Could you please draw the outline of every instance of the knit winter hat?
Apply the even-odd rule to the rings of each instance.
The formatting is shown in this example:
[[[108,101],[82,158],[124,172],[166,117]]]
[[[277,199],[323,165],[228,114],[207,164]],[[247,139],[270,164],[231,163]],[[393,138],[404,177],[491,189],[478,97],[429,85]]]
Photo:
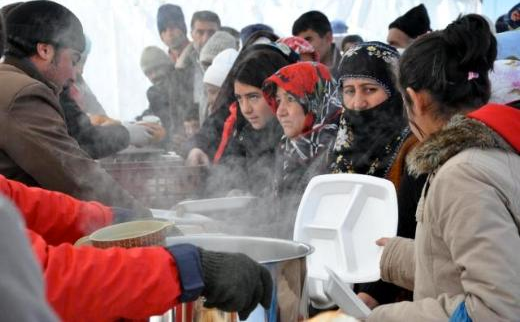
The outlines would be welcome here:
[[[50,44],[83,52],[85,48],[85,39],[81,23],[77,17],[69,10],[65,7],[52,1],[40,1],[31,1],[20,4],[10,11],[6,18],[7,53],[21,52],[25,54],[33,52],[35,46],[38,42]]]
[[[410,37],[414,39],[423,34],[431,30],[430,26],[430,22],[428,14],[426,7],[422,4],[421,4],[411,9],[402,16],[399,17],[389,25],[388,29],[396,28],[402,31]]]
[[[244,44],[251,35],[258,31],[267,31],[272,33],[274,32],[273,28],[267,25],[259,23],[255,24],[252,24],[245,27],[241,29],[240,34],[241,43]]]
[[[187,29],[183,12],[180,6],[171,4],[165,4],[160,6],[157,13],[157,25],[159,33],[163,32],[169,27],[174,27],[180,29],[186,35]]]
[[[233,36],[226,32],[222,31],[217,31],[206,43],[201,50],[199,57],[199,61],[204,64],[210,65],[214,58],[221,52],[226,49],[231,48],[236,49],[236,42]]]
[[[214,58],[212,63],[210,67],[206,71],[204,75],[203,82],[209,84],[219,87],[221,87],[224,81],[232,67],[239,53],[233,48],[228,48],[221,52]]]
[[[339,19],[335,19],[330,22],[333,34],[343,34],[347,33],[348,29],[348,27],[345,22]]]
[[[142,71],[146,73],[151,70],[155,69],[159,67],[167,66],[172,64],[172,62],[164,51],[159,48],[155,46],[147,46],[143,51],[141,55],[140,63]]]

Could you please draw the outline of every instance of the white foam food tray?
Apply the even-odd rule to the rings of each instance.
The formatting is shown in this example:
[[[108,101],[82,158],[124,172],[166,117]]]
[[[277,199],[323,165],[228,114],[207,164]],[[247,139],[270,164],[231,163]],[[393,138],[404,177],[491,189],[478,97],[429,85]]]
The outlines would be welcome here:
[[[247,196],[242,196],[238,197],[232,197],[216,198],[208,199],[188,200],[180,202],[176,205],[177,216],[182,216],[183,213],[196,213],[201,214],[218,212],[234,210],[246,208],[252,202],[258,199],[257,197]]]
[[[325,290],[326,295],[345,313],[352,317],[359,319],[363,319],[367,318],[371,311],[369,307],[353,292],[351,288],[344,284],[340,279],[333,271],[328,268],[325,268],[329,274],[329,279],[327,284]]]
[[[392,237],[396,235],[398,218],[397,211],[397,198],[394,185],[390,181],[372,176],[355,174],[328,174],[314,177],[308,185],[300,203],[295,224],[294,240],[307,243],[315,247],[315,252],[307,257],[308,277],[308,290],[314,305],[324,307],[331,304],[324,291],[329,275],[325,269],[326,266],[332,269],[343,283],[361,283],[375,281],[380,278],[379,261],[382,254],[382,247],[377,246],[375,241],[382,237]]]

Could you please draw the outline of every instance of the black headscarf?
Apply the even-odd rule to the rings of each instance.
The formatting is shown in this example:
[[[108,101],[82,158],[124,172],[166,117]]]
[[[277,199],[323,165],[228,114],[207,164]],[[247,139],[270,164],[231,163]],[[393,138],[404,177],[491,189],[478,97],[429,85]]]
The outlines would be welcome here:
[[[392,47],[379,42],[368,42],[359,44],[347,51],[343,57],[338,70],[340,88],[337,92],[342,95],[341,85],[346,78],[368,78],[374,80],[383,87],[388,95],[388,99],[371,109],[360,111],[350,110],[344,105],[338,132],[332,153],[332,162],[329,169],[334,173],[354,173],[367,174],[382,177],[386,176],[401,146],[409,131],[403,112],[403,104],[401,96],[396,89],[392,70],[397,63],[398,57],[397,51]],[[344,99],[340,97],[342,104]]]

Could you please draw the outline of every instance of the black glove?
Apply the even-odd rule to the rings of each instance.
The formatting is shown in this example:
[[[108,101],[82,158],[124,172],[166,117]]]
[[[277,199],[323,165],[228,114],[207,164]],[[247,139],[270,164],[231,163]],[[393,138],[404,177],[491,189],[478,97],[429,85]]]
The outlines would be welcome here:
[[[236,253],[224,253],[208,251],[199,248],[204,283],[205,287],[202,295],[206,297],[205,307],[211,308],[215,307],[221,310],[231,312],[238,312],[240,320],[245,320],[256,307],[259,302],[266,308],[270,307],[273,285],[271,276],[268,270],[244,254]]]

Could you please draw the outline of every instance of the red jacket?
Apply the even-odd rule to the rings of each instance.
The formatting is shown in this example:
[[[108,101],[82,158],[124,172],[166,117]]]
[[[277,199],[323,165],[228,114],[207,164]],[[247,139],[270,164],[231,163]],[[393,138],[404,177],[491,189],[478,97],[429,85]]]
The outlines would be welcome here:
[[[220,142],[217,150],[214,157],[213,163],[218,164],[233,133],[234,128],[237,118],[237,112],[238,104],[234,101],[229,108],[230,113],[225,121]]]
[[[112,321],[120,318],[141,319],[164,312],[176,304],[181,294],[181,289],[176,265],[170,253],[161,247],[135,248],[131,249],[115,248],[104,250],[91,247],[74,247],[71,243],[83,236],[112,222],[112,209],[97,202],[83,202],[61,193],[37,188],[31,188],[15,181],[11,181],[0,175],[0,192],[13,201],[17,206],[25,219],[28,234],[37,258],[42,266],[46,283],[48,301],[63,321]]]

